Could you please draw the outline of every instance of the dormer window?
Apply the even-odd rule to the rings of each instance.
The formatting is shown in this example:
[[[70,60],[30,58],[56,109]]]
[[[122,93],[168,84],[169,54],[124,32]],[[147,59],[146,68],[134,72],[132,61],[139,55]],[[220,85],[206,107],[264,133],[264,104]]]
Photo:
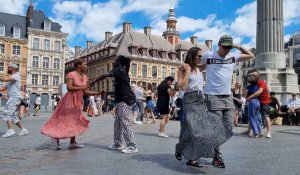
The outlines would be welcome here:
[[[0,25],[0,36],[5,36],[5,25],[1,24]]]
[[[16,25],[13,29],[13,37],[16,38],[20,38],[21,28],[20,27],[16,27]]]
[[[44,30],[46,31],[50,31],[51,29],[51,21],[44,21]]]

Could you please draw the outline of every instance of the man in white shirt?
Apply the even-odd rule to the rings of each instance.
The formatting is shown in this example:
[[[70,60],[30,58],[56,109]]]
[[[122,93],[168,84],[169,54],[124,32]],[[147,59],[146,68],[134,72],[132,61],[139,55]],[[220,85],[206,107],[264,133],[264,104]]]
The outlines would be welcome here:
[[[231,86],[233,71],[236,62],[241,61],[245,61],[250,59],[254,57],[253,53],[249,50],[239,45],[233,44],[233,38],[227,35],[224,35],[219,39],[217,51],[210,51],[202,53],[202,64],[204,64],[199,67],[202,68],[205,64],[206,72],[207,81],[206,79],[205,93],[207,102],[207,109],[212,112],[217,114],[223,117],[224,121],[230,130],[233,128],[233,121],[235,109],[232,97],[231,90]],[[213,160],[212,165],[219,168],[226,168],[222,158],[222,155],[219,148],[215,148],[215,156]],[[241,52],[240,54],[231,54],[230,51],[233,47]]]
[[[16,72],[18,71],[18,66],[15,64],[10,64],[9,63],[7,73],[11,76],[5,77],[0,77],[0,81],[5,82],[7,82],[0,88],[0,92],[1,91],[7,90],[8,100],[6,105],[4,108],[3,113],[3,117],[2,115],[3,120],[7,122],[8,129],[6,133],[0,137],[4,138],[7,138],[12,136],[16,134],[13,128],[13,123],[17,125],[21,130],[18,136],[23,136],[28,134],[28,130],[24,128],[22,123],[19,117],[18,111],[22,96],[21,93],[21,79],[20,75]]]
[[[292,98],[288,100],[287,106],[288,108],[287,114],[289,122],[290,122],[290,125],[299,125],[300,115],[300,99],[296,97],[298,96],[297,95],[296,93],[292,93]]]

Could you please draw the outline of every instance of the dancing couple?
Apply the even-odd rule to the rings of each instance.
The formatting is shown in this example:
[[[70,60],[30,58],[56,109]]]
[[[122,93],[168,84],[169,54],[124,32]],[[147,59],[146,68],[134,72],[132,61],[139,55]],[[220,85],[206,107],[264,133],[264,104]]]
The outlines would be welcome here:
[[[231,83],[234,65],[238,61],[244,61],[253,58],[254,55],[248,50],[241,46],[233,44],[232,37],[225,35],[220,38],[218,45],[218,49],[216,52],[210,51],[203,53],[199,48],[195,47],[192,48],[188,51],[185,62],[178,70],[178,76],[179,86],[181,90],[185,91],[183,99],[183,105],[186,116],[183,122],[180,134],[179,143],[176,145],[175,158],[181,161],[183,157],[188,159],[187,165],[195,167],[204,167],[197,160],[201,158],[213,158],[212,165],[219,168],[225,168],[225,164],[222,158],[219,146],[220,146],[232,137],[233,120],[235,108],[231,94]],[[207,79],[205,89],[206,100],[204,100],[202,89],[203,83],[202,72],[205,68]],[[235,48],[242,52],[241,54],[228,54],[232,48]]]

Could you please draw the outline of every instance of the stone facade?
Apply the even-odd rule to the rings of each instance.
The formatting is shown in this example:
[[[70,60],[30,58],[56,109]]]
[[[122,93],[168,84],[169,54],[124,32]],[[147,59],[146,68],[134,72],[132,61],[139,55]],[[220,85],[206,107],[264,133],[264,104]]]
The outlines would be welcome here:
[[[6,66],[10,63],[15,63],[19,65],[20,71],[22,78],[22,85],[26,85],[26,89],[30,97],[30,102],[32,107],[38,93],[41,95],[42,101],[41,107],[42,111],[52,111],[52,106],[53,102],[51,99],[52,95],[58,94],[60,84],[64,83],[64,71],[66,52],[65,45],[66,47],[65,41],[68,34],[61,32],[61,27],[59,24],[52,21],[47,17],[43,11],[35,10],[31,1],[28,7],[26,16],[15,15],[4,13],[0,13],[0,72],[6,72]]]
[[[21,83],[23,86],[26,85],[27,71],[27,59],[28,51],[27,40],[25,39],[16,39],[12,38],[0,37],[0,74],[7,76],[7,67],[10,63],[14,63],[18,65],[19,67],[19,72],[21,76]],[[0,86],[2,86],[3,82],[0,82]],[[3,93],[6,94],[6,92]]]
[[[257,47],[257,54],[255,60],[255,67],[259,69],[262,75],[262,77],[267,83],[269,87],[270,91],[274,91],[283,104],[285,104],[291,93],[299,93],[298,83],[297,79],[298,79],[294,69],[287,66],[286,59],[284,52],[283,33],[283,0],[257,0],[257,37],[256,41]]]
[[[167,24],[167,29],[163,34],[163,36],[154,35],[151,33],[152,27],[145,27],[143,32],[132,31],[132,24],[127,22],[123,23],[123,31],[114,35],[110,32],[105,32],[105,40],[99,43],[95,44],[87,40],[86,48],[82,49],[78,46],[75,47],[75,54],[74,59],[79,58],[83,58],[87,60],[88,64],[88,77],[92,80],[104,73],[111,70],[113,61],[117,58],[118,55],[123,55],[131,58],[132,62],[131,63],[130,74],[131,84],[135,84],[139,81],[142,81],[145,89],[149,83],[155,88],[165,77],[170,76],[177,77],[176,72],[178,67],[184,60],[186,53],[191,47],[196,46],[200,48],[204,51],[211,50],[211,41],[207,41],[208,46],[204,44],[197,43],[197,37],[191,37],[191,41],[180,41],[179,33],[176,29],[176,21],[173,5],[168,12],[170,12],[169,17],[166,22]],[[97,83],[92,89],[99,91],[103,90],[110,93],[114,92],[114,78],[110,78]],[[66,63],[66,74],[69,72],[74,70],[74,60],[71,60]]]

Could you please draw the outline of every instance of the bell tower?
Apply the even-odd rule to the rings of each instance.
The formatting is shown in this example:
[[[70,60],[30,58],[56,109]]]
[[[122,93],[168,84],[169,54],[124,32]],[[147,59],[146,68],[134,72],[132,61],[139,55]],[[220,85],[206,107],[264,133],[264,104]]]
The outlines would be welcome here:
[[[174,46],[179,43],[179,38],[180,34],[178,30],[177,32],[176,26],[177,24],[177,20],[175,16],[174,3],[173,1],[172,4],[169,10],[169,16],[166,22],[167,24],[167,29],[164,33],[163,31],[163,36]]]

